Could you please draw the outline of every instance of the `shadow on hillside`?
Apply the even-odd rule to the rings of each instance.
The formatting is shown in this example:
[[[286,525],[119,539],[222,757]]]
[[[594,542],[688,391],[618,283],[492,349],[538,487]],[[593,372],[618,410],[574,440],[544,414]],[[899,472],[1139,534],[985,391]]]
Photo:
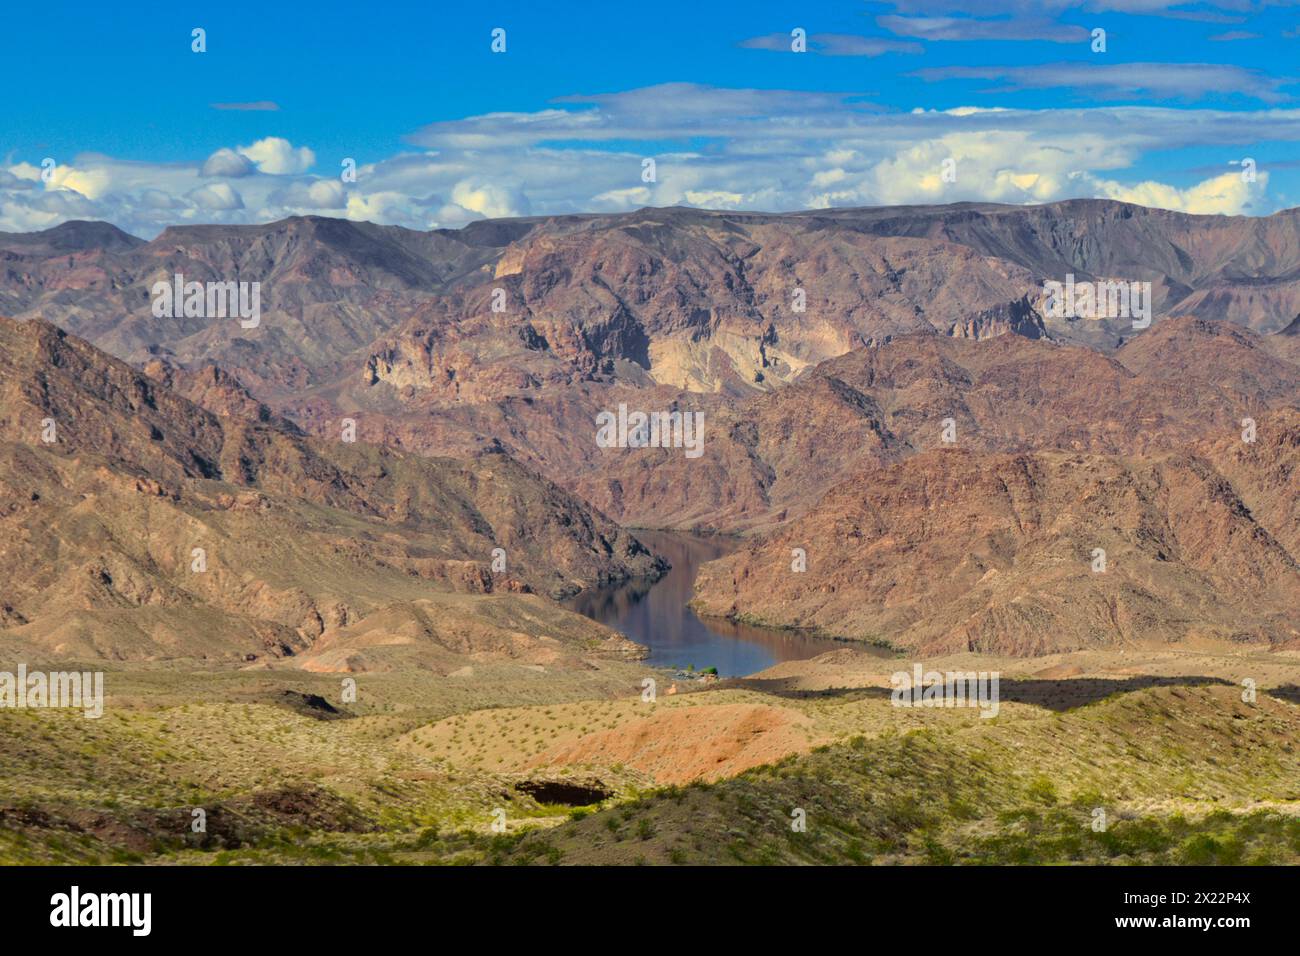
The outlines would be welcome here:
[[[1270,689],[1266,691],[1268,695],[1280,700],[1295,704],[1300,704],[1300,685],[1290,684]]]
[[[1056,711],[1064,711],[1091,704],[1117,693],[1126,693],[1160,687],[1195,687],[1211,685],[1233,686],[1230,681],[1215,677],[1193,676],[1136,676],[1124,679],[1079,677],[1056,680],[1034,679],[1016,680],[1003,677],[999,684],[999,700],[1033,705]],[[889,687],[835,688],[820,690],[806,690],[793,686],[796,682],[790,678],[772,679],[742,678],[726,681],[719,685],[753,690],[779,697],[804,700],[835,699],[845,702],[875,698],[889,699],[893,691]],[[1297,697],[1291,698],[1300,703],[1300,687],[1291,687]],[[1269,693],[1279,697],[1286,688],[1279,688]]]
[[[319,720],[335,720],[352,718],[353,714],[335,707],[324,698],[318,695],[285,689],[275,696],[271,702],[304,716]]]

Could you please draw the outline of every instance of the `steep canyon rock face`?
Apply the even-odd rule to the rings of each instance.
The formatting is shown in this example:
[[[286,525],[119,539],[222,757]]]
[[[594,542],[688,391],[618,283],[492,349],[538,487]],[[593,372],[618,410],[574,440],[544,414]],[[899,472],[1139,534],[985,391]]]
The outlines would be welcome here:
[[[25,320],[41,316],[146,371],[144,376],[37,322],[36,333],[3,332],[30,374],[5,379],[5,424],[31,440],[34,418],[69,416],[60,452],[23,446],[14,455],[93,454],[181,501],[216,482],[249,513],[287,508],[298,523],[326,507],[389,528],[330,538],[350,558],[365,552],[448,593],[472,593],[494,582],[480,571],[492,542],[508,548],[513,587],[555,594],[656,567],[616,524],[751,533],[750,546],[707,570],[700,583],[701,610],[920,648],[1042,653],[1056,648],[1204,639],[1288,645],[1295,638],[1297,529],[1293,418],[1300,396],[1300,212],[1260,218],[1191,216],[1106,201],[1070,201],[1035,208],[968,204],[768,215],[675,209],[489,222],[429,233],[312,217],[254,227],[200,226],[171,229],[147,244],[103,224],[71,223],[37,235],[0,235],[0,305]],[[256,330],[229,319],[153,317],[148,288],[179,272],[188,279],[262,282],[262,319]],[[1154,322],[1142,331],[1126,316],[1090,320],[1048,313],[1044,281],[1150,282]],[[619,409],[704,414],[704,454],[689,458],[681,448],[601,447],[596,416]],[[310,589],[295,583],[258,598],[301,645],[354,621],[325,611]],[[74,599],[88,602],[104,572],[140,602],[164,604],[174,592],[100,560]],[[5,629],[32,619],[34,587],[21,601],[6,594]],[[354,588],[346,605],[415,607],[400,589],[367,604]],[[789,571],[792,548],[807,549],[808,571]],[[358,445],[338,443],[345,418],[355,422]],[[1090,555],[1105,549],[1109,570],[1094,575]],[[1256,422],[1257,441],[1242,442],[1243,419]]]
[[[865,471],[844,480],[802,517],[705,567],[697,584],[697,610],[755,622],[805,628],[937,654],[963,650],[1029,655],[1140,643],[1209,640],[1300,647],[1296,611],[1300,596],[1300,569],[1294,549],[1300,444],[1300,414],[1288,409],[1261,419],[1259,441],[1244,450],[1222,446],[1203,456],[1182,452],[1137,457],[1051,452],[992,454],[956,449],[927,451],[887,467]],[[806,554],[806,572],[792,571],[798,548]],[[1231,458],[1221,472],[1213,462],[1214,453]]]
[[[857,349],[809,369],[788,385],[743,396],[683,392],[672,388],[588,382],[505,400],[432,409],[420,415],[376,403],[354,412],[365,435],[425,454],[464,453],[499,442],[522,459],[626,525],[695,528],[731,532],[769,527],[805,510],[841,478],[868,465],[885,465],[941,443],[942,421],[952,418],[961,447],[983,451],[1025,451],[1048,448],[1122,455],[1174,450],[1209,435],[1237,434],[1241,418],[1295,402],[1300,394],[1300,369],[1267,349],[1268,339],[1236,326],[1179,316],[1168,320],[1110,355],[1079,346],[1011,334],[979,341],[922,333],[899,336],[879,347]],[[595,416],[622,404],[632,409],[702,411],[705,424],[705,454],[692,460],[679,449],[598,447]],[[298,419],[321,430],[336,427],[339,412],[308,409]]]
[[[425,458],[360,443],[324,442],[253,415],[244,419],[215,416],[134,369],[45,322],[0,320],[0,470],[5,649],[63,657],[181,657],[280,656],[301,653],[334,629],[361,627],[375,611],[445,595],[558,594],[659,570],[659,564],[632,536],[499,450],[467,459]],[[495,547],[504,550],[505,571],[491,569]],[[464,617],[473,601],[452,604]]]
[[[427,232],[307,216],[259,226],[174,226],[147,244],[103,223],[73,222],[36,234],[0,234],[0,310],[20,318],[42,316],[121,358],[142,363],[151,353],[184,366],[211,363],[238,369],[260,398],[364,383],[420,392],[427,402],[479,401],[576,380],[648,378],[655,383],[696,391],[768,388],[847,350],[917,331],[978,338],[1009,332],[1114,348],[1133,335],[1130,321],[1043,316],[1044,280],[1152,282],[1156,318],[1183,314],[1237,323],[1262,334],[1280,332],[1300,313],[1300,247],[1295,210],[1264,218],[1185,215],[1108,201],[1078,200],[1031,208],[975,204],[766,214],[652,208],[626,214],[519,219]],[[179,273],[188,280],[259,281],[264,319],[254,330],[198,317],[155,318],[149,289]]]

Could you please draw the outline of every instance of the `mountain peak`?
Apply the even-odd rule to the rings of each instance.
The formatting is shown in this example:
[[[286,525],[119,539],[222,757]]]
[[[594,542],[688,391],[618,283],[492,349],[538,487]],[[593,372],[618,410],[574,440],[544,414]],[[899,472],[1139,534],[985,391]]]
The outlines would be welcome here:
[[[70,220],[46,230],[30,233],[0,233],[0,247],[32,247],[52,254],[76,252],[94,249],[101,249],[109,251],[125,251],[144,245],[145,241],[125,232],[109,222],[96,220]]]

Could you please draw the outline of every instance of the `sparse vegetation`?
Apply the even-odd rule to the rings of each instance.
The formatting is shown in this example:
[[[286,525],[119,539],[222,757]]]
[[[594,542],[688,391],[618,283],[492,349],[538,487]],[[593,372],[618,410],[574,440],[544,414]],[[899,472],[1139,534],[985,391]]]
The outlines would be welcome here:
[[[590,699],[600,675],[547,685],[492,674],[491,685],[408,675],[370,675],[366,697],[342,719],[320,719],[297,711],[279,692],[287,680],[302,693],[324,691],[325,676],[217,671],[200,675],[147,669],[115,672],[113,705],[99,722],[58,711],[0,711],[0,732],[22,745],[7,749],[0,784],[0,860],[11,863],[376,864],[747,863],[1132,863],[1191,864],[1300,862],[1300,756],[1290,743],[1300,730],[1300,706],[1265,694],[1247,706],[1235,688],[1212,684],[1131,687],[1059,709],[1014,700],[1035,697],[1036,687],[1007,680],[1002,715],[995,722],[952,710],[909,711],[867,692],[777,698],[744,686],[725,686],[652,705],[654,714],[698,713],[712,723],[738,707],[784,707],[808,720],[809,736],[731,776],[658,786],[637,755],[580,766],[536,761],[534,742],[653,727],[637,698]],[[596,778],[615,795],[587,807],[537,801],[517,785],[537,773],[577,786]],[[206,833],[189,827],[195,806],[206,810]],[[506,833],[491,832],[493,809],[505,809]],[[793,806],[806,811],[806,831],[791,828]]]

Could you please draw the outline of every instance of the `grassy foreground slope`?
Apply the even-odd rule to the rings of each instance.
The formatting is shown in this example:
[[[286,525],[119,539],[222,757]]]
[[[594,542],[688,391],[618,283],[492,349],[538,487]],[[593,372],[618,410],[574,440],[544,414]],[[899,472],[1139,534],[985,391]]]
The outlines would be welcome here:
[[[1300,861],[1300,756],[1295,743],[1300,707],[1261,694],[1253,705],[1241,701],[1239,687],[1206,685],[1161,687],[1120,694],[1070,712],[1028,720],[950,723],[825,746],[716,784],[674,788],[545,833],[531,833],[501,856],[506,859],[595,863],[1042,863],[1280,863]],[[796,808],[807,814],[804,833],[791,826]]]
[[[0,710],[0,863],[192,863],[389,862],[391,852],[430,830],[488,830],[492,808],[505,806],[513,825],[561,814],[514,787],[524,778],[464,770],[393,744],[412,729],[456,713],[496,707],[536,705],[628,693],[643,668],[630,662],[592,659],[585,668],[567,670],[489,661],[475,663],[448,677],[421,671],[359,675],[356,703],[341,702],[340,677],[293,670],[184,672],[163,667],[110,671],[106,676],[107,699],[101,719],[85,719],[79,710]],[[194,809],[205,811],[206,833],[193,830]]]
[[[414,672],[364,675],[359,703],[340,703],[337,677],[287,670],[184,673],[161,669],[111,673],[105,717],[87,721],[74,711],[0,711],[0,863],[504,863],[632,864],[839,863],[1297,863],[1300,858],[1300,713],[1294,687],[1277,687],[1246,703],[1240,685],[1203,678],[1123,682],[1004,680],[1000,716],[981,720],[973,710],[897,709],[882,687],[789,692],[753,681],[637,704],[641,664],[604,660],[588,670],[548,671],[512,663],[477,664],[449,677]],[[701,741],[692,729],[727,720],[743,707],[753,716],[726,734],[756,739]],[[765,708],[800,718],[794,724],[758,721]],[[706,746],[715,746],[720,774],[708,774]],[[537,789],[558,782],[587,796]],[[206,831],[193,831],[194,809],[203,809]],[[803,833],[791,827],[796,809],[807,817]],[[505,833],[493,831],[496,810],[504,811]]]

